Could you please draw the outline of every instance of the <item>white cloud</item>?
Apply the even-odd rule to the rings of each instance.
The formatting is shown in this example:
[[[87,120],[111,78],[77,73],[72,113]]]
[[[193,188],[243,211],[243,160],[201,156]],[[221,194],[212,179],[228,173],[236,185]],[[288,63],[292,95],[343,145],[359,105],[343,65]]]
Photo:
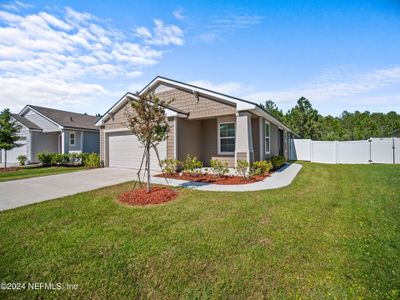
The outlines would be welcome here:
[[[32,8],[33,6],[29,4],[21,2],[22,1],[15,1],[13,2],[8,2],[10,3],[0,5],[1,8],[9,10],[18,11],[22,9]]]
[[[192,81],[188,83],[199,87],[204,88],[221,93],[230,95],[235,96],[239,96],[243,94],[244,92],[248,91],[248,88],[241,84],[237,82],[232,82],[212,83],[211,81],[207,80],[195,80],[197,81]]]
[[[136,36],[144,40],[147,44],[152,45],[175,45],[180,46],[184,44],[183,35],[183,31],[178,26],[174,25],[165,25],[162,20],[156,19],[154,22],[154,26],[152,31],[145,27],[140,27],[136,28],[135,33]]]
[[[127,80],[142,76],[144,68],[157,64],[164,53],[154,45],[179,45],[183,43],[180,29],[173,25],[164,26],[162,20],[157,20],[153,32],[143,40],[138,40],[118,31],[91,14],[84,12],[78,12],[68,7],[61,12],[53,13],[46,11],[26,14],[0,10],[0,97],[1,105],[16,109],[28,103],[40,105],[52,105],[78,103],[95,103],[101,97],[107,97],[112,94],[101,84],[102,80],[106,83],[115,78]],[[145,35],[143,29],[141,33]]]
[[[185,20],[186,18],[183,13],[181,9],[177,9],[173,11],[173,15],[176,19],[181,20]]]
[[[248,95],[248,99],[255,101],[262,101],[266,99],[273,99],[279,102],[292,102],[303,96],[309,99],[313,102],[319,102],[334,101],[340,98],[350,97],[356,95],[370,93],[392,84],[400,84],[400,65],[393,67],[365,72],[350,72],[344,69],[335,71],[322,75],[314,81],[295,88],[291,88],[283,91],[264,91],[252,93]]]
[[[230,34],[238,30],[252,27],[261,23],[263,17],[258,15],[236,14],[231,14],[229,15],[213,16],[206,27],[207,29],[205,32],[199,35],[199,38],[204,41],[209,43],[222,38],[225,34]]]

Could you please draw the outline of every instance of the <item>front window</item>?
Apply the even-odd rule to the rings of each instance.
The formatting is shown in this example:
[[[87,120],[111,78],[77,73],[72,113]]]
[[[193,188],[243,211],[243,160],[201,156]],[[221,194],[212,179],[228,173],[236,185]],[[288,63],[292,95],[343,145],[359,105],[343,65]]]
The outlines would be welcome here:
[[[69,135],[70,146],[75,146],[75,142],[76,138],[75,132],[71,132]]]
[[[265,123],[265,151],[266,153],[270,153],[270,124],[266,122]]]
[[[235,149],[235,123],[220,123],[219,126],[219,153],[224,154],[230,154],[234,153]]]

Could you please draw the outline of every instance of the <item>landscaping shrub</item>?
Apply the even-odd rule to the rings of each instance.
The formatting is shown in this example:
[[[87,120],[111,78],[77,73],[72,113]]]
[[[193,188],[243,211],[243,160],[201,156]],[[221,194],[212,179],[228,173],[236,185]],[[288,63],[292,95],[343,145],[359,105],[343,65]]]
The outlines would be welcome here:
[[[229,172],[228,168],[228,164],[226,161],[222,161],[217,159],[211,159],[210,162],[210,166],[211,172],[215,175],[219,177],[221,177],[228,173]]]
[[[179,160],[175,159],[163,159],[165,160],[161,160],[160,165],[163,173],[169,175],[171,175],[175,173],[178,169],[181,164],[181,163]]]
[[[192,156],[189,154],[188,154],[183,165],[183,171],[186,173],[194,174],[198,173],[198,169],[203,167],[203,163],[202,162],[198,160],[196,156]]]
[[[238,175],[244,178],[248,178],[249,176],[249,163],[245,160],[237,160],[236,173],[237,171]]]
[[[273,170],[276,170],[283,166],[286,162],[287,161],[285,157],[281,156],[272,156],[270,160],[272,164],[273,168]]]
[[[95,153],[82,153],[81,157],[82,159],[82,163],[87,167],[95,168],[100,167],[100,158],[99,154]]]
[[[266,175],[273,167],[272,163],[269,161],[265,161],[265,160],[263,161],[256,161],[252,163],[251,170],[251,174],[254,175]]]
[[[69,155],[67,154],[56,153],[52,153],[52,156],[51,165],[55,165],[59,166],[66,165],[69,163]]]
[[[27,159],[26,155],[19,155],[17,158],[18,161],[20,165],[25,165],[25,164],[27,160]]]
[[[55,153],[43,152],[41,152],[37,154],[38,159],[41,164],[46,167],[51,166]]]

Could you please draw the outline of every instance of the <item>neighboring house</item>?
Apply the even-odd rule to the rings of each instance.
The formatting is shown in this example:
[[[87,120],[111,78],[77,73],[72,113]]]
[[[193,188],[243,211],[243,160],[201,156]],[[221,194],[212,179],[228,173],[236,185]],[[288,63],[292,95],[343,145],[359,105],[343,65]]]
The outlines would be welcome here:
[[[398,129],[394,131],[393,131],[391,135],[394,137],[400,137],[400,128]]]
[[[287,158],[289,141],[293,134],[291,130],[258,105],[254,103],[199,87],[162,77],[157,77],[138,93],[142,96],[153,92],[159,99],[168,101],[173,100],[166,110],[170,126],[170,130],[166,141],[159,144],[160,159],[173,158],[184,160],[187,154],[195,155],[208,166],[210,160],[214,158],[228,162],[230,167],[234,167],[238,159],[250,161],[263,160],[275,155],[283,155]],[[138,168],[142,159],[143,151],[137,139],[128,129],[124,110],[131,108],[130,102],[138,98],[136,94],[127,93],[103,115],[96,125],[100,127],[100,156],[105,166]],[[157,159],[154,152],[151,156],[151,165],[154,170],[159,169]]]
[[[11,163],[16,163],[18,155],[26,155],[29,163],[37,162],[37,154],[44,151],[57,153],[88,152],[94,152],[99,153],[99,129],[94,125],[99,118],[94,116],[42,107],[30,105],[28,105],[18,114],[11,114],[14,120],[21,124],[22,128],[20,132],[21,137],[20,142],[21,146],[7,152],[7,161]],[[0,153],[0,163],[4,158],[4,153]]]

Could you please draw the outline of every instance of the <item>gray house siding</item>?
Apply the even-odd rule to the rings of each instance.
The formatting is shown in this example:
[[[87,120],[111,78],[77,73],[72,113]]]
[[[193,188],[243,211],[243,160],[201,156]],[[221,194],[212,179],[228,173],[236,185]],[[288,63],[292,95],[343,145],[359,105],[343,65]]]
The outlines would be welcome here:
[[[31,110],[29,110],[24,116],[32,122],[39,126],[42,130],[44,132],[49,132],[60,131],[60,128],[56,125],[40,115],[35,112]]]
[[[271,123],[270,124],[270,153],[266,155],[268,159],[269,158],[273,156],[279,155],[279,130],[277,126],[275,124]]]
[[[37,154],[40,152],[51,152],[51,153],[55,152],[55,153],[59,152],[59,133],[58,132],[50,133],[32,132],[31,138],[32,140],[32,162],[37,162]]]
[[[87,152],[90,153],[92,152],[99,153],[100,149],[100,136],[99,132],[94,132],[84,131],[82,132],[83,136],[83,152]]]

